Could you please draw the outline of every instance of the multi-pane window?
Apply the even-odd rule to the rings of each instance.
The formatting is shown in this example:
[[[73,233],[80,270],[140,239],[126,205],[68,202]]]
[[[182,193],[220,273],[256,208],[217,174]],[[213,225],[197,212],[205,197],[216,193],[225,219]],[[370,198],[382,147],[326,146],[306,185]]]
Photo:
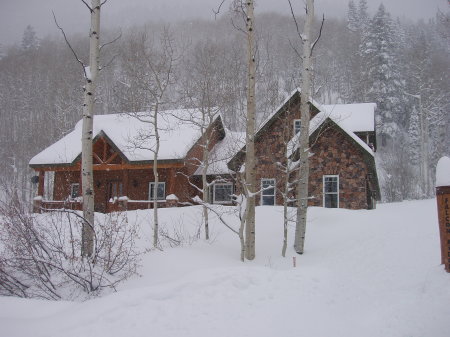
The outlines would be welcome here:
[[[324,200],[323,201],[324,207],[329,208],[338,208],[339,206],[339,176],[337,175],[326,175],[324,176],[323,177],[323,196]]]
[[[275,197],[276,193],[275,186],[275,179],[262,179],[261,182],[261,205],[275,205]]]
[[[301,127],[301,120],[299,119],[295,119],[293,123],[294,123],[293,128],[294,126],[294,135],[296,135],[300,133]]]
[[[156,198],[158,201],[162,201],[165,200],[165,182],[158,182],[157,189],[157,193]],[[154,200],[154,192],[155,182],[150,182],[149,185],[149,200]]]
[[[70,198],[73,199],[74,199],[80,196],[80,187],[79,183],[74,183],[70,185]]]
[[[112,199],[121,197],[122,195],[123,197],[123,186],[122,182],[118,181],[112,181],[108,183],[109,188],[108,195],[108,199]]]
[[[213,203],[232,203],[233,185],[232,183],[215,183],[213,189],[214,189],[213,194]]]

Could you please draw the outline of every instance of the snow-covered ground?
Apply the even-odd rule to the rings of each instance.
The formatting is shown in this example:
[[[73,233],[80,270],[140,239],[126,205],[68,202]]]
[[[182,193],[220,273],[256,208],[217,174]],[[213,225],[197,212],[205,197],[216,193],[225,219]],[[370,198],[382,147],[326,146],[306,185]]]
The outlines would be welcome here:
[[[56,302],[0,297],[0,337],[25,336],[91,336],[95,337],[168,336],[187,337],[212,336],[349,337],[449,337],[450,295],[450,277],[439,264],[440,258],[436,204],[435,199],[380,205],[376,211],[310,208],[305,255],[297,256],[292,249],[293,228],[289,229],[290,241],[286,259],[280,256],[282,239],[282,209],[278,207],[257,207],[257,258],[252,262],[240,263],[239,258],[239,239],[217,221],[212,221],[212,239],[209,243],[199,240],[181,247],[149,252],[145,255],[140,272],[142,276],[129,280],[115,293],[84,302]],[[201,211],[199,207],[162,209],[160,213],[161,223],[168,227],[190,228],[192,233],[200,220]],[[142,242],[151,245],[150,226],[143,221],[150,211],[129,212],[129,219],[141,222],[143,227]],[[297,257],[297,268],[292,265],[293,255]]]

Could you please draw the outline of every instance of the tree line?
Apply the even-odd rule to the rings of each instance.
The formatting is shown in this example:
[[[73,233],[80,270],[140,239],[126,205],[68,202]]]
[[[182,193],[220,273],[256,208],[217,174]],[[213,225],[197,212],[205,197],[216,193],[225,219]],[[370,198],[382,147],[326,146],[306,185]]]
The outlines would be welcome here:
[[[448,13],[439,12],[430,21],[406,22],[393,18],[381,4],[374,16],[368,14],[366,1],[350,2],[348,6],[348,18],[327,20],[313,56],[313,98],[321,103],[377,102],[378,161],[384,201],[390,201],[431,196],[433,192],[433,169],[438,159],[449,151],[446,145],[450,143],[449,116],[448,112],[450,80],[445,74],[450,64],[450,38],[448,34]],[[171,84],[159,109],[191,107],[199,102],[197,89],[191,86],[199,63],[207,59],[210,73],[214,75],[214,94],[209,96],[208,106],[221,107],[228,128],[239,130],[246,107],[246,45],[241,31],[236,28],[237,17],[228,12],[213,20],[185,21],[170,25],[152,22],[145,25],[124,29],[119,40],[103,49],[101,62],[104,66],[98,77],[95,107],[96,114],[141,111],[146,110],[150,104],[145,86],[146,66],[149,57],[164,50],[164,43],[170,42],[174,55]],[[0,56],[0,109],[1,175],[2,181],[17,185],[24,198],[30,199],[33,193],[33,185],[29,182],[32,174],[27,165],[31,157],[72,129],[82,114],[82,96],[83,78],[78,65],[62,38],[47,37],[39,38],[32,27],[26,27],[21,45],[3,46]],[[293,89],[301,85],[300,49],[295,47],[297,37],[292,18],[275,13],[256,13],[256,101],[257,123],[274,110]],[[67,34],[70,42],[81,58],[88,59],[88,44],[84,36]],[[113,40],[118,33],[117,29],[103,29],[104,41]],[[316,35],[320,27],[320,19],[315,21],[312,35]],[[298,17],[299,24],[303,24],[303,17]]]

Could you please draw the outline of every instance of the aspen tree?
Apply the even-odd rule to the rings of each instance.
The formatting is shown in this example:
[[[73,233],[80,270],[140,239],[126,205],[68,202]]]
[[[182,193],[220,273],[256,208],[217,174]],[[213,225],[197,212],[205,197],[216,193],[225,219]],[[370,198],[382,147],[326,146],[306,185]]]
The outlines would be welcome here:
[[[89,36],[90,40],[89,65],[85,67],[85,79],[86,81],[84,93],[83,115],[82,124],[82,164],[81,164],[83,207],[83,216],[86,220],[87,224],[83,224],[82,235],[82,255],[86,257],[94,254],[94,195],[93,172],[93,152],[92,148],[93,140],[93,124],[95,95],[96,83],[99,67],[99,55],[100,47],[99,43],[100,33],[100,10],[105,1],[101,5],[100,0],[91,0],[91,6],[84,2],[91,12],[91,24]]]
[[[300,108],[301,114],[301,128],[299,140],[300,166],[297,176],[297,189],[296,193],[297,201],[297,212],[295,236],[294,249],[299,254],[303,254],[306,228],[308,200],[309,164],[309,134],[310,114],[308,102],[311,90],[311,71],[312,73],[311,55],[313,46],[310,41],[311,39],[311,30],[314,18],[314,0],[306,0],[306,17],[304,25],[303,34],[301,34],[303,45],[302,62],[303,60],[302,71],[301,98],[301,104]]]
[[[254,26],[254,0],[246,0],[246,24],[247,46],[248,75],[247,80],[247,113],[246,136],[246,149],[245,172],[245,179],[246,189],[248,190],[246,207],[245,244],[245,258],[252,261],[255,257],[255,202],[256,194],[255,159],[254,137],[255,135],[255,118],[256,112],[255,89],[256,64],[255,53]]]

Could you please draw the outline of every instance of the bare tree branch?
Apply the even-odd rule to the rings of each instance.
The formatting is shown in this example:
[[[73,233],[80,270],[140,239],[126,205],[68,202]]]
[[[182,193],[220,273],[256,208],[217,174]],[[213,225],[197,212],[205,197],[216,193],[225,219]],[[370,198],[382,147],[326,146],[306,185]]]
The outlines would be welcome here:
[[[99,71],[104,69],[110,66],[116,58],[117,56],[117,54],[115,55],[103,66],[99,67]]]
[[[56,24],[57,28],[61,31],[66,43],[73,54],[78,63],[82,66],[85,77],[86,78],[87,78],[86,69],[85,70],[86,65],[79,59],[77,54],[68,40],[64,30],[63,29],[58,23],[54,12],[52,11],[53,16],[55,24]]]
[[[290,7],[290,11],[296,27],[297,34],[302,42],[304,42],[304,40],[300,31],[300,29],[296,18],[295,15],[292,5],[291,0],[288,0],[289,5]]]
[[[222,0],[220,4],[217,9],[217,10],[212,9],[213,12],[215,17],[215,21],[217,18],[217,16],[220,12],[221,8],[225,1],[226,0]]]
[[[293,44],[291,40],[289,39],[288,39],[290,46],[294,51],[295,53],[299,58],[300,59],[302,59],[302,57],[300,53],[297,49]]]
[[[85,0],[81,0],[86,6],[90,11],[92,13],[93,10]]]
[[[122,31],[120,31],[119,35],[117,37],[110,41],[104,44],[103,44],[99,47],[99,51],[100,51],[105,47],[116,42],[117,41],[122,37]]]
[[[319,40],[320,40],[322,32],[323,26],[324,26],[325,18],[324,13],[322,19],[322,20],[320,28],[318,35],[316,39],[313,43],[311,47],[311,57],[314,49],[314,48]]]

